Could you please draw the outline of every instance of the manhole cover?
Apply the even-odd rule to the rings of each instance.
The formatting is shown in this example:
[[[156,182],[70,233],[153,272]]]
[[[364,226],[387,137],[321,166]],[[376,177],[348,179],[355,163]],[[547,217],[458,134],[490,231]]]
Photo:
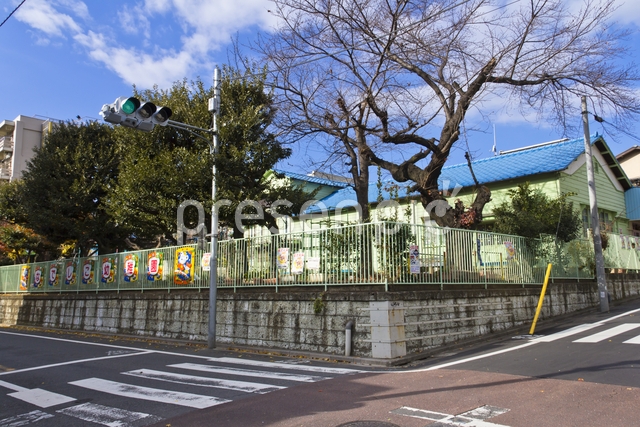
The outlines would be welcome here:
[[[352,422],[349,422],[335,427],[399,427],[398,425],[386,422],[376,421],[356,421]]]

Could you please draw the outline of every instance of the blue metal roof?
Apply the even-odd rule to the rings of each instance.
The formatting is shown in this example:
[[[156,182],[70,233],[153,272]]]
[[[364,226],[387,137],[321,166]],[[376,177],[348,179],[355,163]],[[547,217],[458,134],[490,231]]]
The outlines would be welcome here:
[[[274,172],[281,174],[289,178],[298,180],[328,186],[340,188],[346,188],[349,184],[345,182],[336,181],[307,175],[282,170],[278,169],[273,169]]]
[[[485,184],[540,174],[565,170],[580,154],[584,153],[584,138],[542,144],[518,150],[512,150],[504,154],[471,162],[474,172],[480,184]],[[475,185],[467,163],[444,167],[438,181],[441,191],[446,183],[447,190],[451,191],[456,186],[468,187]],[[343,208],[356,206],[356,195],[353,187],[346,187],[321,200],[330,211],[339,206]],[[378,189],[375,183],[369,183],[369,200],[374,203],[378,196]],[[398,183],[401,189],[398,195],[402,197],[406,196],[406,188],[409,183]],[[596,134],[591,137],[591,145],[602,138]],[[383,190],[382,194],[384,200],[390,199],[389,191]],[[320,211],[314,206],[307,211],[313,213]],[[387,182],[385,186],[391,183]]]
[[[585,151],[584,138],[569,140],[535,146],[472,162],[473,170],[480,184],[487,184],[517,178],[565,170],[577,157]],[[474,182],[467,164],[464,163],[443,168],[438,181],[441,189],[444,181],[449,181],[449,188],[459,185],[463,187],[473,186]],[[591,137],[591,145],[600,138],[597,134]]]

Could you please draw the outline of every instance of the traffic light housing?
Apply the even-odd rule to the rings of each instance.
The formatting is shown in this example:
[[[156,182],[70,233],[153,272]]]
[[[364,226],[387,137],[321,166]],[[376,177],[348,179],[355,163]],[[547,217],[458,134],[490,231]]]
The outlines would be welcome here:
[[[114,124],[119,124],[124,126],[149,132],[154,129],[155,125],[166,126],[172,114],[171,108],[165,107],[157,107],[154,103],[150,102],[141,103],[140,100],[134,97],[119,97],[111,104],[105,104],[99,113],[105,121]]]

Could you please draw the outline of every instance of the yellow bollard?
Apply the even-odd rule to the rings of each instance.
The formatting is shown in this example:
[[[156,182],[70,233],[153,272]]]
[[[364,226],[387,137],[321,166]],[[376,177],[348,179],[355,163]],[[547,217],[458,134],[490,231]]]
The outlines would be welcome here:
[[[542,289],[539,300],[534,318],[529,334],[533,335],[538,318],[541,311],[544,297],[551,272],[552,265],[553,264],[549,263],[547,269]]]

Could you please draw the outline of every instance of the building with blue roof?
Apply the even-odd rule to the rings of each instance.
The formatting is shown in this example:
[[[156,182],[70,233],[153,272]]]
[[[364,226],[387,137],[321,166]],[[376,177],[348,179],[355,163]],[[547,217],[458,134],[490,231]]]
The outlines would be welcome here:
[[[473,171],[479,182],[492,190],[492,201],[485,206],[484,213],[485,222],[490,225],[494,207],[509,199],[508,191],[525,182],[552,198],[568,193],[572,194],[569,198],[582,213],[585,229],[589,226],[589,202],[584,138],[558,140],[502,152],[493,157],[472,161]],[[592,152],[594,163],[596,190],[602,229],[609,232],[629,234],[630,226],[625,200],[625,192],[632,189],[631,183],[602,136],[596,134],[591,137]],[[375,181],[369,185],[369,199],[374,205],[380,193],[383,200],[389,200],[394,192],[389,190],[395,183],[398,201],[403,207],[397,211],[403,220],[415,223],[426,223],[430,221],[416,194],[407,194],[408,183],[385,182],[381,191]],[[468,206],[474,198],[474,183],[468,164],[445,166],[439,179],[439,187],[450,200],[451,205],[458,197]],[[358,218],[355,192],[352,187],[347,186],[333,192],[309,209],[308,213],[318,214],[323,206],[335,223],[355,222]],[[384,213],[372,210],[372,220],[389,215],[389,206]]]

